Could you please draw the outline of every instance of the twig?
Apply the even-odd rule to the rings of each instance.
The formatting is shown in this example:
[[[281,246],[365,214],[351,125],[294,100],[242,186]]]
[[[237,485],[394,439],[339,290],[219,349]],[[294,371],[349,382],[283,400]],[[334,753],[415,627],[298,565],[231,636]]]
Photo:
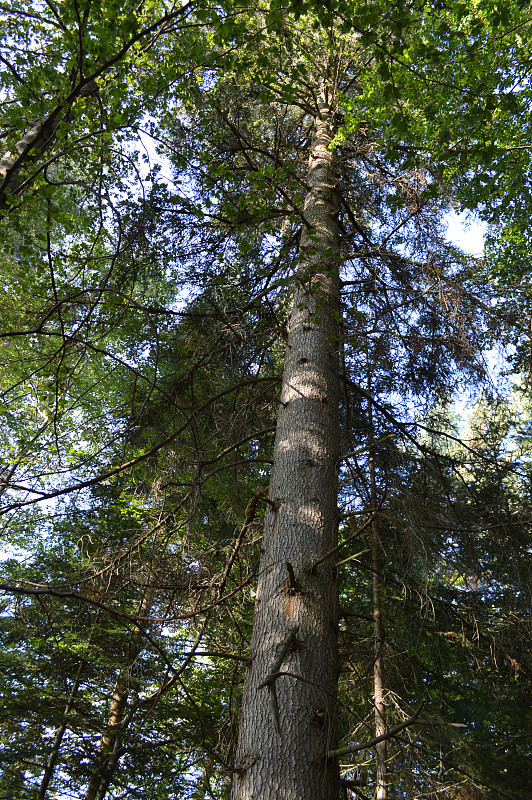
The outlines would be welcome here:
[[[405,728],[413,724],[423,707],[426,701],[424,699],[412,716],[400,724],[389,730],[385,733],[378,736],[364,743],[359,744],[338,749],[339,750],[329,751],[328,756],[330,758],[334,758],[367,749],[371,748],[382,741],[384,741],[392,737]]]
[[[288,575],[286,586],[289,594],[295,594],[301,591],[301,588],[295,576],[294,570],[292,564],[287,561],[286,564]]]
[[[336,563],[335,566],[338,567],[350,561],[355,560],[356,560],[361,556],[369,552],[371,552],[371,548],[369,548],[362,551],[361,551],[346,558],[341,561]]]
[[[278,654],[272,664],[270,671],[265,679],[256,689],[260,689],[273,684],[278,676],[280,668],[288,650],[300,627],[296,625],[296,626],[290,629],[282,643]]]
[[[356,449],[340,457],[339,461],[343,461],[367,451],[371,450],[375,445],[381,444],[390,439],[396,438],[400,434],[394,433],[387,435],[380,439],[374,441],[369,444]]]
[[[333,555],[356,538],[356,537],[372,524],[377,515],[376,512],[361,526],[350,536],[304,569],[311,573],[322,563],[328,558]]]
[[[289,648],[297,633],[299,626],[295,626],[289,630],[281,645],[279,652],[273,662],[270,671],[265,680],[256,689],[260,689],[268,686],[272,711],[272,717],[275,730],[278,735],[281,736],[281,732],[279,716],[279,709],[275,682],[280,674],[280,668]]]

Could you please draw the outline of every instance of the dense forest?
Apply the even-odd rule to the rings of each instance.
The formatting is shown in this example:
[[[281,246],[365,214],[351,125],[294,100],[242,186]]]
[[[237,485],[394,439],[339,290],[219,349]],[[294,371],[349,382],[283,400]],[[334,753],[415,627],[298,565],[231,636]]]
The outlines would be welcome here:
[[[532,790],[532,284],[529,266],[532,237],[532,16],[525,0],[255,0],[249,5],[220,0],[15,0],[0,4],[0,243],[1,257],[0,598],[0,800],[501,800],[529,800]],[[483,256],[470,256],[447,239],[447,219],[453,211],[467,212],[488,229]]]

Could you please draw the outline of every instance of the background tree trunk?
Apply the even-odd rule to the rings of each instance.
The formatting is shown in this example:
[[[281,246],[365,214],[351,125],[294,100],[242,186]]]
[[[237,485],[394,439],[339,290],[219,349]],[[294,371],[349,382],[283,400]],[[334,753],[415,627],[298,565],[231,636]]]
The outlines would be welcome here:
[[[371,525],[372,579],[372,595],[374,626],[374,646],[373,679],[375,731],[375,737],[386,734],[384,663],[383,653],[384,639],[381,605],[380,545],[376,472],[375,457],[375,431],[372,404],[369,400],[368,405],[369,439],[369,460],[370,506],[375,517]],[[376,779],[375,794],[376,800],[387,800],[388,795],[387,784],[387,740],[375,744]],[[372,394],[371,371],[369,357],[366,362],[367,372],[367,387],[368,397]]]
[[[79,687],[83,670],[85,666],[86,662],[82,661],[79,665],[77,673],[69,696],[65,707],[63,723],[58,727],[51,752],[49,756],[43,776],[42,776],[36,800],[44,800],[48,786],[53,776],[55,768],[64,736],[67,729],[67,719],[73,707]]]
[[[380,543],[378,519],[376,517],[371,524],[372,558],[372,585],[374,628],[374,664],[373,671],[375,726],[375,738],[386,733],[385,702],[384,667],[383,651],[384,639],[381,610],[380,583]],[[375,794],[376,800],[387,800],[387,740],[375,744],[376,766],[376,787]],[[370,478],[371,506],[374,511],[377,507],[374,453],[370,453]]]
[[[301,266],[297,273],[284,372],[269,493],[271,506],[267,510],[251,647],[251,662],[242,706],[233,800],[302,800],[336,800],[338,793],[338,766],[327,759],[327,751],[334,748],[336,736],[335,705],[337,674],[337,580],[333,556],[325,557],[337,540],[338,384],[338,334],[339,300],[336,167],[334,150],[328,149],[335,131],[328,110],[323,103],[320,118],[316,119],[311,142],[304,227],[301,239]]]
[[[124,731],[124,717],[130,693],[131,671],[135,661],[143,647],[143,640],[139,628],[135,627],[131,633],[125,654],[126,665],[118,673],[110,703],[106,727],[101,737],[95,761],[94,768],[89,780],[84,800],[103,800],[106,794],[118,763],[121,741]],[[140,603],[138,612],[141,617],[145,616],[149,613],[153,599],[153,593],[149,588]]]

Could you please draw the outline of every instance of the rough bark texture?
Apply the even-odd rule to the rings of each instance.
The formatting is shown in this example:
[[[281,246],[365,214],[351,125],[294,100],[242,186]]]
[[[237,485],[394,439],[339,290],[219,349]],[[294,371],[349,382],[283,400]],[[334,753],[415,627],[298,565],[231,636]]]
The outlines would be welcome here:
[[[335,703],[337,675],[337,579],[332,556],[312,570],[312,564],[334,547],[337,537],[338,387],[338,333],[339,301],[336,169],[334,151],[328,149],[334,133],[326,108],[314,126],[309,163],[308,191],[304,211],[306,224],[301,241],[302,264],[297,276],[284,371],[269,496],[275,507],[269,506],[265,521],[262,556],[251,647],[251,659],[242,707],[232,800],[338,800],[338,766],[326,756],[336,742]]]

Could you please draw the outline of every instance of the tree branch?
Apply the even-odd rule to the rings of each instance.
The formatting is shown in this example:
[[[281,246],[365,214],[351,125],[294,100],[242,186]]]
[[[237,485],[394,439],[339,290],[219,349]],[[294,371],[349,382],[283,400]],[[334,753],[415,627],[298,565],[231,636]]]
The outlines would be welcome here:
[[[396,735],[397,733],[413,724],[426,702],[424,699],[413,715],[405,721],[384,733],[364,743],[359,744],[338,749],[339,750],[329,751],[328,758],[334,758],[374,747],[375,745]]]

